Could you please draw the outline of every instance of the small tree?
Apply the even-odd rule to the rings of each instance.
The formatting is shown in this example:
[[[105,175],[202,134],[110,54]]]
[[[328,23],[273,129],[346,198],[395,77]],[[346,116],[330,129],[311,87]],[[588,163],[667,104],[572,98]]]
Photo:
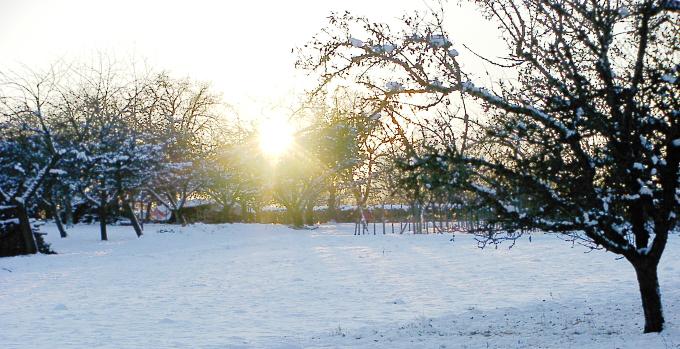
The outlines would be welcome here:
[[[310,145],[314,150],[322,167],[335,170],[327,179],[327,185],[329,192],[328,208],[331,219],[336,209],[338,191],[344,190],[352,197],[356,207],[357,222],[367,231],[366,209],[376,190],[376,183],[380,174],[378,168],[383,165],[389,153],[390,144],[395,143],[395,135],[380,122],[381,114],[372,112],[371,106],[372,102],[371,97],[363,96],[357,91],[341,87],[336,89],[331,95],[320,94],[321,99],[332,99],[332,103],[326,106],[323,101],[314,113],[316,119],[306,131],[316,137]]]
[[[50,176],[49,170],[56,164],[56,158],[48,156],[42,147],[42,135],[15,136],[13,140],[0,140],[0,210],[2,214],[0,221],[0,238],[15,241],[9,243],[13,246],[8,246],[3,243],[0,249],[0,256],[23,254],[33,254],[39,251],[29,219],[29,212],[37,191],[46,178]]]
[[[322,193],[329,191],[329,187],[336,184],[336,180],[347,175],[348,171],[355,162],[352,152],[354,145],[354,130],[336,115],[326,119],[326,109],[323,105],[320,109],[311,110],[314,116],[324,115],[324,118],[320,118],[304,129],[296,133],[294,143],[281,159],[277,159],[273,165],[272,174],[272,191],[274,199],[286,208],[293,226],[300,227],[305,223],[310,225],[314,224],[314,206],[318,203]]]
[[[165,74],[160,74],[151,82],[150,91],[156,101],[150,110],[148,119],[165,145],[161,167],[148,187],[149,191],[156,200],[172,211],[175,221],[183,225],[187,223],[182,213],[182,209],[189,198],[201,189],[202,180],[199,175],[203,161],[215,146],[212,134],[218,126],[219,116],[217,108],[220,104],[220,97],[213,93],[208,84],[197,83],[189,79],[174,79]]]
[[[213,200],[222,207],[222,218],[229,222],[234,221],[230,210],[240,204],[242,221],[246,221],[247,211],[249,204],[253,203],[258,193],[263,169],[254,168],[262,163],[264,159],[257,159],[250,149],[243,144],[227,145],[217,148],[216,152],[206,162],[202,169],[200,176],[206,182],[202,186],[204,192]]]
[[[138,237],[142,235],[142,228],[132,209],[132,199],[151,178],[158,166],[161,150],[157,144],[158,139],[152,131],[139,126],[150,113],[149,106],[155,103],[155,95],[148,93],[149,82],[144,79],[133,79],[127,71],[113,64],[102,64],[98,66],[83,66],[61,90],[62,101],[59,106],[59,142],[63,152],[62,171],[66,176],[61,180],[69,185],[63,191],[73,190],[99,215],[101,240],[107,240],[107,223],[112,213],[121,213],[129,219]]]
[[[427,168],[423,164],[435,164],[447,178],[430,183],[463,188],[483,199],[494,211],[496,218],[486,226],[483,242],[496,242],[504,238],[516,239],[523,229],[534,228],[567,235],[593,248],[602,248],[625,257],[636,271],[645,317],[645,332],[660,332],[664,321],[658,284],[657,267],[671,230],[676,226],[679,203],[678,186],[680,151],[680,79],[677,0],[616,1],[552,0],[475,0],[487,17],[496,21],[507,43],[508,57],[502,63],[517,80],[497,82],[493,90],[478,86],[460,67],[458,53],[443,28],[441,15],[404,17],[402,32],[393,32],[388,26],[346,14],[330,17],[331,27],[309,45],[311,55],[304,57],[300,64],[307,68],[322,71],[322,84],[341,78],[353,79],[374,90],[376,109],[400,110],[406,101],[426,109],[454,102],[453,96],[471,97],[489,110],[493,118],[485,127],[491,151],[475,156],[464,155],[455,147],[413,160],[412,168]]]
[[[277,163],[273,170],[273,176],[272,191],[274,200],[282,205],[286,208],[287,214],[293,227],[298,228],[302,228],[305,222],[304,216],[305,209],[310,203],[313,205],[320,192],[322,191],[325,178],[320,172],[318,164],[313,163],[311,159],[302,157],[298,154],[289,154]]]
[[[323,105],[313,114],[317,118],[306,132],[314,136],[314,141],[310,144],[319,161],[319,165],[324,168],[334,170],[327,176],[325,185],[328,191],[327,207],[329,219],[335,220],[337,215],[338,195],[345,191],[350,191],[357,201],[365,203],[362,198],[367,198],[371,187],[372,171],[368,170],[368,176],[359,177],[363,174],[367,174],[364,162],[366,158],[366,141],[370,136],[375,122],[357,111],[360,100],[346,91],[337,90],[333,96],[334,103],[330,106]],[[368,168],[372,169],[373,162]],[[363,217],[362,211],[359,216]]]
[[[54,69],[41,73],[26,71],[25,75],[0,72],[0,204],[1,210],[0,238],[6,239],[17,233],[21,236],[21,241],[5,251],[0,251],[0,255],[33,254],[38,252],[38,248],[29,219],[29,211],[38,190],[60,159],[61,153],[54,144],[48,116],[52,109],[57,87],[57,75]]]

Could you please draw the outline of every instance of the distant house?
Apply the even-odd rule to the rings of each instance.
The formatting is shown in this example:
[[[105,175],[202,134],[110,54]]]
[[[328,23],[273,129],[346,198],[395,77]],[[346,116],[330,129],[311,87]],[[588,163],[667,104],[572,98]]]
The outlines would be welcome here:
[[[163,222],[169,220],[171,216],[171,211],[166,207],[162,205],[158,205],[154,209],[153,208],[149,214],[149,219],[152,221]]]

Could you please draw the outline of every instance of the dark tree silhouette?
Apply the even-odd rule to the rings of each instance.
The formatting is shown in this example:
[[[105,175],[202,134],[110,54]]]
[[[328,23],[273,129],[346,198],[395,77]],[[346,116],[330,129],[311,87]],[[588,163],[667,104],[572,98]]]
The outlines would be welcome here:
[[[678,186],[680,151],[680,88],[678,1],[490,0],[476,0],[483,14],[497,24],[507,44],[508,56],[494,63],[516,79],[495,82],[492,87],[482,88],[459,65],[460,46],[456,49],[443,28],[442,12],[404,17],[401,31],[348,13],[330,16],[330,26],[303,49],[299,66],[321,73],[321,88],[337,80],[352,80],[371,90],[376,110],[386,110],[399,114],[407,104],[425,110],[469,99],[487,108],[490,120],[483,124],[486,151],[467,153],[465,141],[410,160],[408,169],[422,180],[425,188],[457,187],[472,193],[494,211],[494,216],[479,233],[483,244],[518,238],[526,228],[563,234],[588,246],[622,255],[636,270],[645,318],[645,332],[661,332],[664,321],[656,271],[670,232],[676,226],[679,203]],[[468,126],[468,112],[462,118]]]

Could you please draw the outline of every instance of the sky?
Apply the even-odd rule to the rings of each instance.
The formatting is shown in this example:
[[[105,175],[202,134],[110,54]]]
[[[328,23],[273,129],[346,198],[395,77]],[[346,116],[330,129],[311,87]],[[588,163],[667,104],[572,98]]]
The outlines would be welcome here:
[[[109,1],[87,0],[0,0],[0,69],[18,68],[23,65],[36,70],[57,60],[76,61],[102,53],[126,60],[142,61],[157,70],[167,70],[179,77],[188,76],[194,79],[211,82],[216,91],[222,93],[225,101],[235,107],[244,118],[265,118],[290,106],[304,90],[312,86],[315,81],[294,68],[296,56],[291,50],[307,42],[326,25],[326,18],[331,12],[348,10],[357,15],[364,15],[376,21],[389,23],[407,12],[427,9],[428,3],[422,0],[357,0],[327,1],[289,0],[285,1],[263,0],[233,1],[125,0]],[[495,55],[500,43],[497,32],[472,6],[459,6],[452,2],[445,4],[447,25],[454,43],[466,43],[482,54]]]

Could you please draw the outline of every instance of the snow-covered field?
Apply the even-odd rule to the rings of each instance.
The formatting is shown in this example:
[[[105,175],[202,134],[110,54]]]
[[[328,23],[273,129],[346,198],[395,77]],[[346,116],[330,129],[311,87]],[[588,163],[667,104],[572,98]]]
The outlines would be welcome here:
[[[667,325],[664,334],[642,334],[643,320],[634,272],[628,263],[600,250],[591,253],[550,236],[536,236],[513,247],[479,250],[471,236],[457,235],[452,243],[450,235],[378,235],[352,236],[352,225],[326,226],[314,231],[295,231],[279,225],[235,225],[147,226],[143,238],[138,240],[130,227],[111,227],[109,242],[98,241],[97,225],[81,225],[70,230],[71,237],[61,240],[52,226],[42,228],[58,254],[0,259],[0,348],[481,348],[680,348],[680,238],[672,236],[659,268]],[[165,228],[175,232],[158,233]]]

